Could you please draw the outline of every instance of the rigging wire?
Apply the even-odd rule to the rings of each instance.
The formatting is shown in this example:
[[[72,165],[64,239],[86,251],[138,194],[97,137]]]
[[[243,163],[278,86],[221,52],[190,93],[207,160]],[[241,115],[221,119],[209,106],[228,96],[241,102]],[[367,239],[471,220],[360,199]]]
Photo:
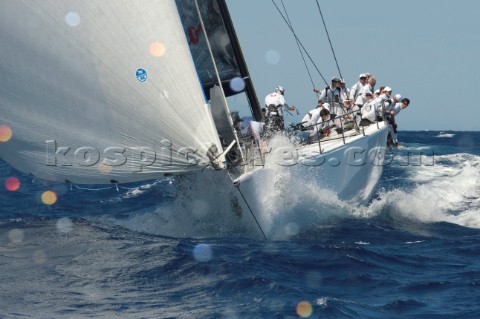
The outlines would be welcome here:
[[[232,182],[232,183],[239,192],[242,198],[250,212],[262,235],[266,242],[268,239],[266,235],[256,217],[246,198],[245,197],[240,188],[240,183],[239,181],[235,181],[228,170],[226,170],[227,176],[229,177]]]
[[[299,39],[297,38],[296,37],[296,42],[298,49],[300,53],[305,66],[307,72],[311,82],[313,88],[314,90],[316,86],[315,85],[309,68],[305,59],[304,53],[303,52],[299,43]],[[281,3],[285,13],[289,26],[293,29],[293,26],[290,19],[283,0],[281,0]],[[318,98],[318,94],[316,91],[317,96]]]
[[[325,20],[322,13],[319,2],[320,1],[316,0],[316,3],[321,17],[330,46],[334,57],[339,74],[340,78],[342,78],[343,79],[337,59],[334,48],[333,47],[329,34],[325,21]]]
[[[287,25],[294,36],[298,43],[302,48],[305,53],[323,80],[327,86],[329,85],[327,81],[318,68],[308,52],[296,34],[292,27],[288,22],[284,15],[281,11],[277,4],[276,4],[274,0],[272,0],[272,2],[283,19]]]
[[[236,185],[234,184],[238,190],[248,208],[251,213],[251,214],[260,230],[265,240],[268,241],[268,239],[262,228],[259,223],[256,217],[242,192],[240,189],[239,184]]]

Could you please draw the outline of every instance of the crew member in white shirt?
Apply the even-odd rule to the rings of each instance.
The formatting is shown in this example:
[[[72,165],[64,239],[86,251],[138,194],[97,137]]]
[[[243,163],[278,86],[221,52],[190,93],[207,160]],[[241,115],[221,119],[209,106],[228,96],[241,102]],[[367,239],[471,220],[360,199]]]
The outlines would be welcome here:
[[[393,144],[393,146],[398,147],[398,146],[397,123],[395,117],[410,104],[410,100],[408,98],[404,98],[399,102],[395,104],[396,105],[390,108],[389,131],[391,135]]]
[[[365,104],[371,100],[372,100],[373,96],[372,92],[371,92],[367,90],[367,91],[358,96],[356,100],[355,101],[355,105],[359,108],[361,109],[364,105]]]
[[[367,82],[365,85],[362,89],[362,93],[369,91],[373,94],[374,93],[374,89],[376,84],[376,78],[373,76],[369,76]]]
[[[354,101],[362,94],[362,90],[365,85],[366,85],[367,81],[367,76],[363,73],[359,75],[359,81],[352,86],[350,90],[350,97],[349,95],[350,100]]]
[[[318,89],[314,88],[314,92],[319,93],[320,93],[319,99],[330,104],[337,103],[341,104],[342,102],[340,95],[341,93],[341,81],[338,77],[333,77],[331,81],[331,85],[322,90],[321,93]]]
[[[410,104],[410,100],[407,98],[402,98],[401,102],[396,103],[394,107],[390,109],[396,113],[392,115],[397,115]]]
[[[377,116],[377,120],[381,120],[384,119],[384,113],[388,111],[391,103],[390,98],[392,93],[392,89],[388,86],[384,88],[382,92],[378,97],[373,100],[373,104],[375,108],[375,111]]]
[[[396,104],[401,104],[402,98],[401,94],[395,94],[391,100],[391,102],[389,106],[389,110],[392,111],[398,105]]]
[[[269,136],[275,132],[282,131],[284,130],[284,125],[283,110],[296,110],[295,106],[289,106],[286,102],[284,95],[284,88],[281,86],[276,86],[275,91],[269,94],[265,98],[265,103],[267,110],[267,115],[266,132]]]
[[[350,89],[346,87],[346,84],[344,79],[341,79],[340,92],[340,99],[342,102],[348,99],[349,99],[350,93]]]
[[[320,116],[319,114],[322,108],[323,102],[320,100],[317,101],[317,106],[316,108],[309,111],[302,119],[302,126],[304,127],[308,127],[316,123],[318,119]]]
[[[318,133],[321,133],[320,138],[327,136],[334,130],[339,130],[342,126],[340,118],[337,117],[329,112],[328,109],[325,108],[320,111],[320,118],[318,119],[316,127],[314,131],[311,131],[310,136],[311,141],[318,137]]]

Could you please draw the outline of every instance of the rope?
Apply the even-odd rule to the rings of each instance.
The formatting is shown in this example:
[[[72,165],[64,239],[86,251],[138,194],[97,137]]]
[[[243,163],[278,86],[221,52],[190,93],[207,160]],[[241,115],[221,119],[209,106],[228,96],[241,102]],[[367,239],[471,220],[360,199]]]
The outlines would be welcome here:
[[[323,80],[327,86],[329,85],[327,81],[318,68],[308,52],[305,48],[304,46],[287,20],[277,5],[274,0],[272,0],[272,2],[283,19],[287,25],[294,36],[297,42],[302,48],[305,53]]]
[[[239,187],[239,185],[238,184],[237,188],[239,192],[246,204],[248,208],[251,213],[251,214],[260,230],[265,240],[268,241],[268,239],[259,223],[256,217],[247,201]]]
[[[304,54],[299,43],[298,37],[297,39],[296,37],[296,42],[298,49],[300,53],[305,66],[307,72],[311,82],[313,88],[314,90],[316,86],[315,85],[311,74],[308,66],[305,59]],[[282,6],[284,10],[286,17],[288,21],[288,24],[293,30],[293,26],[290,19],[283,0],[281,0]],[[315,92],[318,98],[319,96],[317,92]]]
[[[71,186],[70,187],[70,191],[71,189],[72,191],[74,186],[76,189],[92,191],[99,191],[111,189],[115,187],[116,191],[120,193],[120,189],[129,191],[137,189],[141,187],[142,186],[136,187],[130,187],[122,186],[117,183],[113,183],[113,185],[111,186],[106,187],[102,188],[91,188],[81,187],[77,185],[70,182],[66,183]],[[153,184],[161,183],[165,181],[166,181],[165,177],[164,179],[157,181],[156,180]]]
[[[74,184],[70,184],[72,185],[76,188],[82,190],[95,191],[99,191],[104,190],[111,189],[114,187],[110,186],[105,188],[92,189],[94,188],[86,188],[80,187]]]
[[[252,209],[248,203],[239,186],[239,182],[235,182],[229,172],[227,170],[227,174],[231,180],[234,186],[236,187],[250,212],[254,220],[261,232],[266,242],[268,239],[262,228],[257,219]]]
[[[330,44],[331,49],[335,60],[336,64],[340,77],[341,78],[343,78],[339,66],[334,49],[329,35],[325,21],[319,4],[318,0],[316,0],[317,6],[325,29],[328,40]]]

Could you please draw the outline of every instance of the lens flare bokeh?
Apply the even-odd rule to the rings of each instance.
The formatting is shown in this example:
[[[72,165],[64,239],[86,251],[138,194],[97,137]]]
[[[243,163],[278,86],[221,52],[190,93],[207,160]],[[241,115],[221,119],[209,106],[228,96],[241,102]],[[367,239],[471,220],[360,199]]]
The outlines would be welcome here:
[[[149,51],[151,55],[155,57],[159,57],[165,54],[166,50],[166,47],[163,42],[156,41],[152,43],[151,42]]]
[[[265,57],[266,62],[271,65],[275,65],[279,63],[281,59],[280,53],[278,51],[274,50],[270,50],[266,52]]]
[[[201,262],[208,262],[212,259],[213,255],[213,253],[212,249],[209,245],[205,244],[197,244],[193,250],[193,255],[196,261]]]
[[[245,81],[240,77],[236,77],[230,81],[230,87],[233,91],[237,92],[241,92],[245,87]]]
[[[13,133],[10,127],[6,125],[0,125],[0,142],[8,142],[11,138],[13,135]]]
[[[296,308],[296,312],[298,315],[299,316],[303,318],[307,318],[311,316],[313,312],[313,308],[311,304],[309,302],[305,301],[300,301],[302,302],[299,302]]]
[[[71,27],[76,27],[80,24],[81,20],[80,16],[78,13],[74,12],[68,12],[65,16],[65,23]]]
[[[108,175],[112,172],[112,166],[107,165],[103,163],[101,163],[100,165],[99,163],[98,170],[101,174]]]
[[[41,198],[42,202],[46,205],[51,205],[55,204],[58,198],[56,193],[52,191],[44,191],[46,192],[42,193]]]
[[[9,177],[5,182],[5,188],[9,191],[17,191],[20,187],[21,184],[18,178],[14,177]]]

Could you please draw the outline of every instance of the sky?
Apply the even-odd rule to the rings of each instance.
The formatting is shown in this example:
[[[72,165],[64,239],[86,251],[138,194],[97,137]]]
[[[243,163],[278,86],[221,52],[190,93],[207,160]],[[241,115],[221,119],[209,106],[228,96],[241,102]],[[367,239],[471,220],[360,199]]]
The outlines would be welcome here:
[[[480,25],[477,20],[480,9],[480,1],[469,0],[449,1],[445,0],[427,1],[410,0],[392,1],[369,0],[363,1],[345,0],[343,1],[319,1],[343,77],[350,88],[357,80],[360,73],[369,72],[377,78],[377,86],[391,86],[394,94],[398,93],[411,100],[410,106],[396,117],[400,130],[441,130],[480,131],[480,106],[477,97],[480,80]],[[303,116],[316,105],[316,96],[293,35],[273,4],[271,0],[226,0],[260,103],[278,85],[284,86],[287,103],[299,107],[300,115],[286,115],[285,123],[299,122]],[[315,0],[283,0],[295,32],[327,81],[339,74]],[[308,63],[315,86],[323,89],[326,85],[311,63]],[[230,102],[231,110],[238,109],[242,113],[245,102],[238,96]],[[274,0],[281,9],[280,0]]]

